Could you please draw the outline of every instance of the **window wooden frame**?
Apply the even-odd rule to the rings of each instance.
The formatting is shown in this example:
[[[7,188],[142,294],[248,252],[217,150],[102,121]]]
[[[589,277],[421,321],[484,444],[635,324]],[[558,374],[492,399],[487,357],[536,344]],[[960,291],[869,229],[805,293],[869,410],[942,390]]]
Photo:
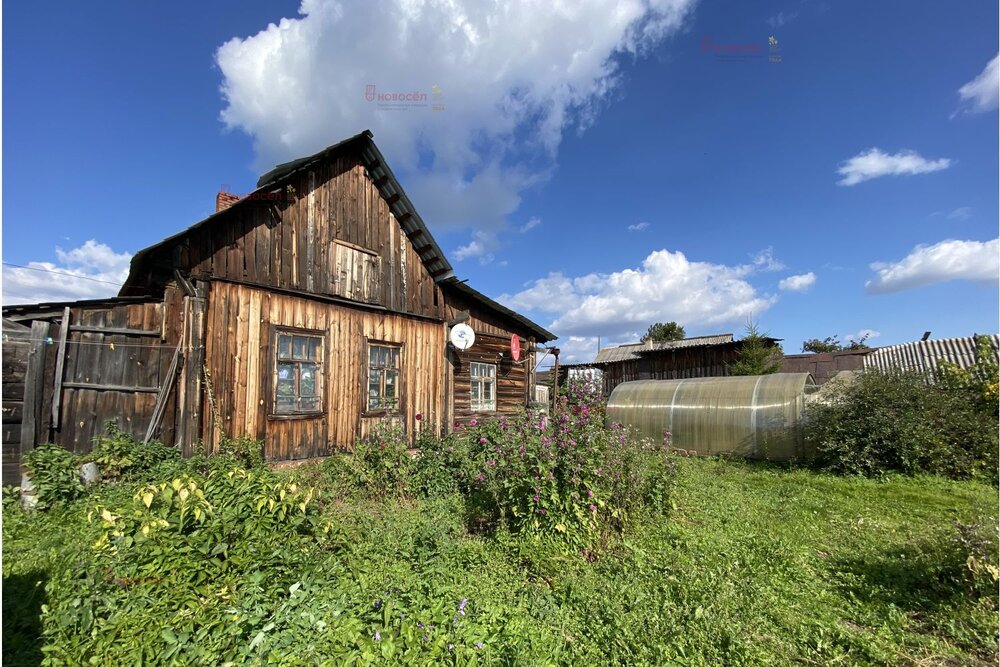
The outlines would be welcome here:
[[[322,330],[306,329],[276,325],[271,327],[271,348],[268,352],[271,363],[271,375],[268,391],[269,400],[268,419],[293,419],[314,418],[325,415],[326,368],[327,350],[326,332]],[[291,410],[279,408],[279,385],[290,379],[293,385],[292,399],[300,404],[303,399],[312,399],[315,409],[292,408]],[[314,393],[302,396],[303,371],[305,366],[314,366]],[[281,378],[282,365],[292,372],[292,378]],[[295,339],[304,340],[305,347],[302,353],[298,353]],[[283,346],[285,336],[288,338],[287,346]]]
[[[363,413],[365,417],[384,416],[395,416],[404,414],[403,395],[403,371],[402,366],[403,344],[394,342],[366,338],[364,347],[363,382]],[[395,392],[394,403],[391,407],[384,404],[387,382],[390,372],[395,372]],[[383,363],[381,359],[374,359],[376,365],[373,365],[372,349],[388,350],[392,353],[388,363]],[[377,388],[380,404],[373,407],[371,390],[373,386],[372,379],[373,370],[378,373]]]
[[[497,412],[497,380],[498,368],[497,364],[472,361],[469,365],[470,389],[470,411],[476,413]],[[491,399],[488,401],[483,398],[487,387],[489,387]],[[476,397],[478,386],[478,399]],[[476,373],[477,367],[480,373]]]

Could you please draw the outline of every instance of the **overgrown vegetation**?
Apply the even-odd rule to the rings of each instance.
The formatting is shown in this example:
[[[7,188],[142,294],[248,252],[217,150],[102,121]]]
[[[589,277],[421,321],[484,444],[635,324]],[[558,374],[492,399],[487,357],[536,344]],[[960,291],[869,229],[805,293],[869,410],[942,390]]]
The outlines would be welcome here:
[[[866,342],[870,336],[870,332],[865,332],[856,340],[849,337],[847,344],[841,343],[838,336],[830,336],[821,340],[816,338],[804,341],[802,345],[802,352],[821,353],[829,353],[850,350],[858,350],[869,349],[870,347]]]
[[[313,664],[698,665],[995,663],[997,548],[995,489],[971,481],[955,482],[936,477],[888,477],[880,481],[729,461],[678,458],[619,429],[604,430],[600,403],[585,385],[571,385],[555,415],[465,425],[443,440],[417,428],[422,454],[414,459],[399,428],[386,422],[348,454],[282,471],[244,465],[236,455],[184,459],[134,456],[121,436],[115,461],[146,459],[149,467],[125,466],[115,482],[88,487],[43,511],[27,512],[5,496],[3,530],[4,566],[4,664]]]
[[[875,476],[893,472],[912,474],[924,472],[938,474],[956,479],[980,479],[996,485],[998,481],[997,365],[986,338],[976,364],[968,371],[944,364],[937,380],[915,372],[869,370],[858,375],[854,381],[841,383],[831,389],[825,399],[811,405],[807,413],[806,442],[815,449],[817,464],[839,473]]]

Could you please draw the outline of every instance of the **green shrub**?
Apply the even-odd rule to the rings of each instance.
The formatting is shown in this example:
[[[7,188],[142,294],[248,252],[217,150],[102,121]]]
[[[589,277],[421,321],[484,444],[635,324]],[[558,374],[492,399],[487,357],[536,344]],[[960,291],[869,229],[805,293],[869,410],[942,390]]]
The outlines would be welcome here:
[[[234,438],[223,435],[220,445],[220,454],[231,458],[241,465],[250,468],[258,468],[264,466],[263,442],[247,436],[242,436]]]
[[[108,421],[105,426],[106,432],[95,440],[93,452],[87,457],[98,464],[103,478],[133,480],[143,478],[163,462],[180,460],[180,452],[175,448],[166,446],[155,440],[144,443],[137,440],[129,434],[122,431],[116,422]]]
[[[562,396],[559,414],[552,416],[526,414],[514,419],[503,417],[482,422],[473,419],[454,437],[424,442],[413,473],[424,491],[443,495],[457,489],[466,499],[469,527],[474,530],[490,530],[500,526],[559,535],[580,547],[590,542],[602,528],[621,528],[635,510],[655,497],[660,508],[669,486],[670,459],[662,446],[640,440],[618,425],[605,429],[600,411],[585,401],[571,404],[568,396]]]
[[[391,420],[380,420],[373,428],[371,433],[356,444],[353,454],[354,464],[353,468],[358,474],[359,484],[368,497],[376,499],[399,498],[405,496],[409,490],[413,459],[408,452],[409,443],[401,425]]]
[[[814,451],[818,465],[840,473],[873,476],[894,472],[909,474],[924,472],[938,474],[957,479],[982,478],[997,483],[998,424],[995,412],[987,411],[965,391],[945,388],[928,383],[923,375],[907,372],[885,372],[870,370],[858,375],[856,379],[832,389],[827,400],[812,404],[807,410],[805,439]]]
[[[37,447],[24,456],[24,462],[36,491],[39,508],[48,508],[84,495],[85,488],[80,478],[79,472],[80,458],[62,447],[46,444]]]

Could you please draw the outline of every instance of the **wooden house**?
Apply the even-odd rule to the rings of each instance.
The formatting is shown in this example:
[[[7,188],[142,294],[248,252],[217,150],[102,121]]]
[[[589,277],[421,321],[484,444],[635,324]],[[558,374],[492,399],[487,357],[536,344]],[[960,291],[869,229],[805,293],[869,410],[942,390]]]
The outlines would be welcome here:
[[[367,131],[305,158],[281,165],[261,177],[254,192],[240,199],[220,193],[215,214],[135,255],[119,297],[104,300],[4,307],[3,313],[28,351],[22,383],[4,378],[4,400],[16,393],[23,405],[16,430],[4,428],[5,463],[37,442],[54,442],[75,451],[87,451],[106,420],[115,419],[137,437],[157,437],[189,454],[197,450],[216,451],[223,436],[261,438],[268,461],[322,456],[351,445],[384,417],[400,422],[412,438],[419,428],[443,433],[459,421],[521,411],[533,397],[535,346],[554,339],[550,332],[474,290],[458,278]],[[464,352],[449,345],[449,329],[459,323],[469,324],[477,334],[474,346]],[[7,451],[17,429],[20,451]],[[520,348],[519,357],[512,353],[512,336]]]

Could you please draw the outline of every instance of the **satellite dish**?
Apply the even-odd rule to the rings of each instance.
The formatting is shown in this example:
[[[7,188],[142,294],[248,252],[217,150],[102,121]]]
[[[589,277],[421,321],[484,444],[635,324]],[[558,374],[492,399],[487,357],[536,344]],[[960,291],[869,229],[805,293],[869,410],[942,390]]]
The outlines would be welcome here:
[[[462,323],[455,326],[451,329],[449,338],[452,345],[459,350],[463,351],[468,349],[475,343],[475,333],[473,329],[466,324]]]

